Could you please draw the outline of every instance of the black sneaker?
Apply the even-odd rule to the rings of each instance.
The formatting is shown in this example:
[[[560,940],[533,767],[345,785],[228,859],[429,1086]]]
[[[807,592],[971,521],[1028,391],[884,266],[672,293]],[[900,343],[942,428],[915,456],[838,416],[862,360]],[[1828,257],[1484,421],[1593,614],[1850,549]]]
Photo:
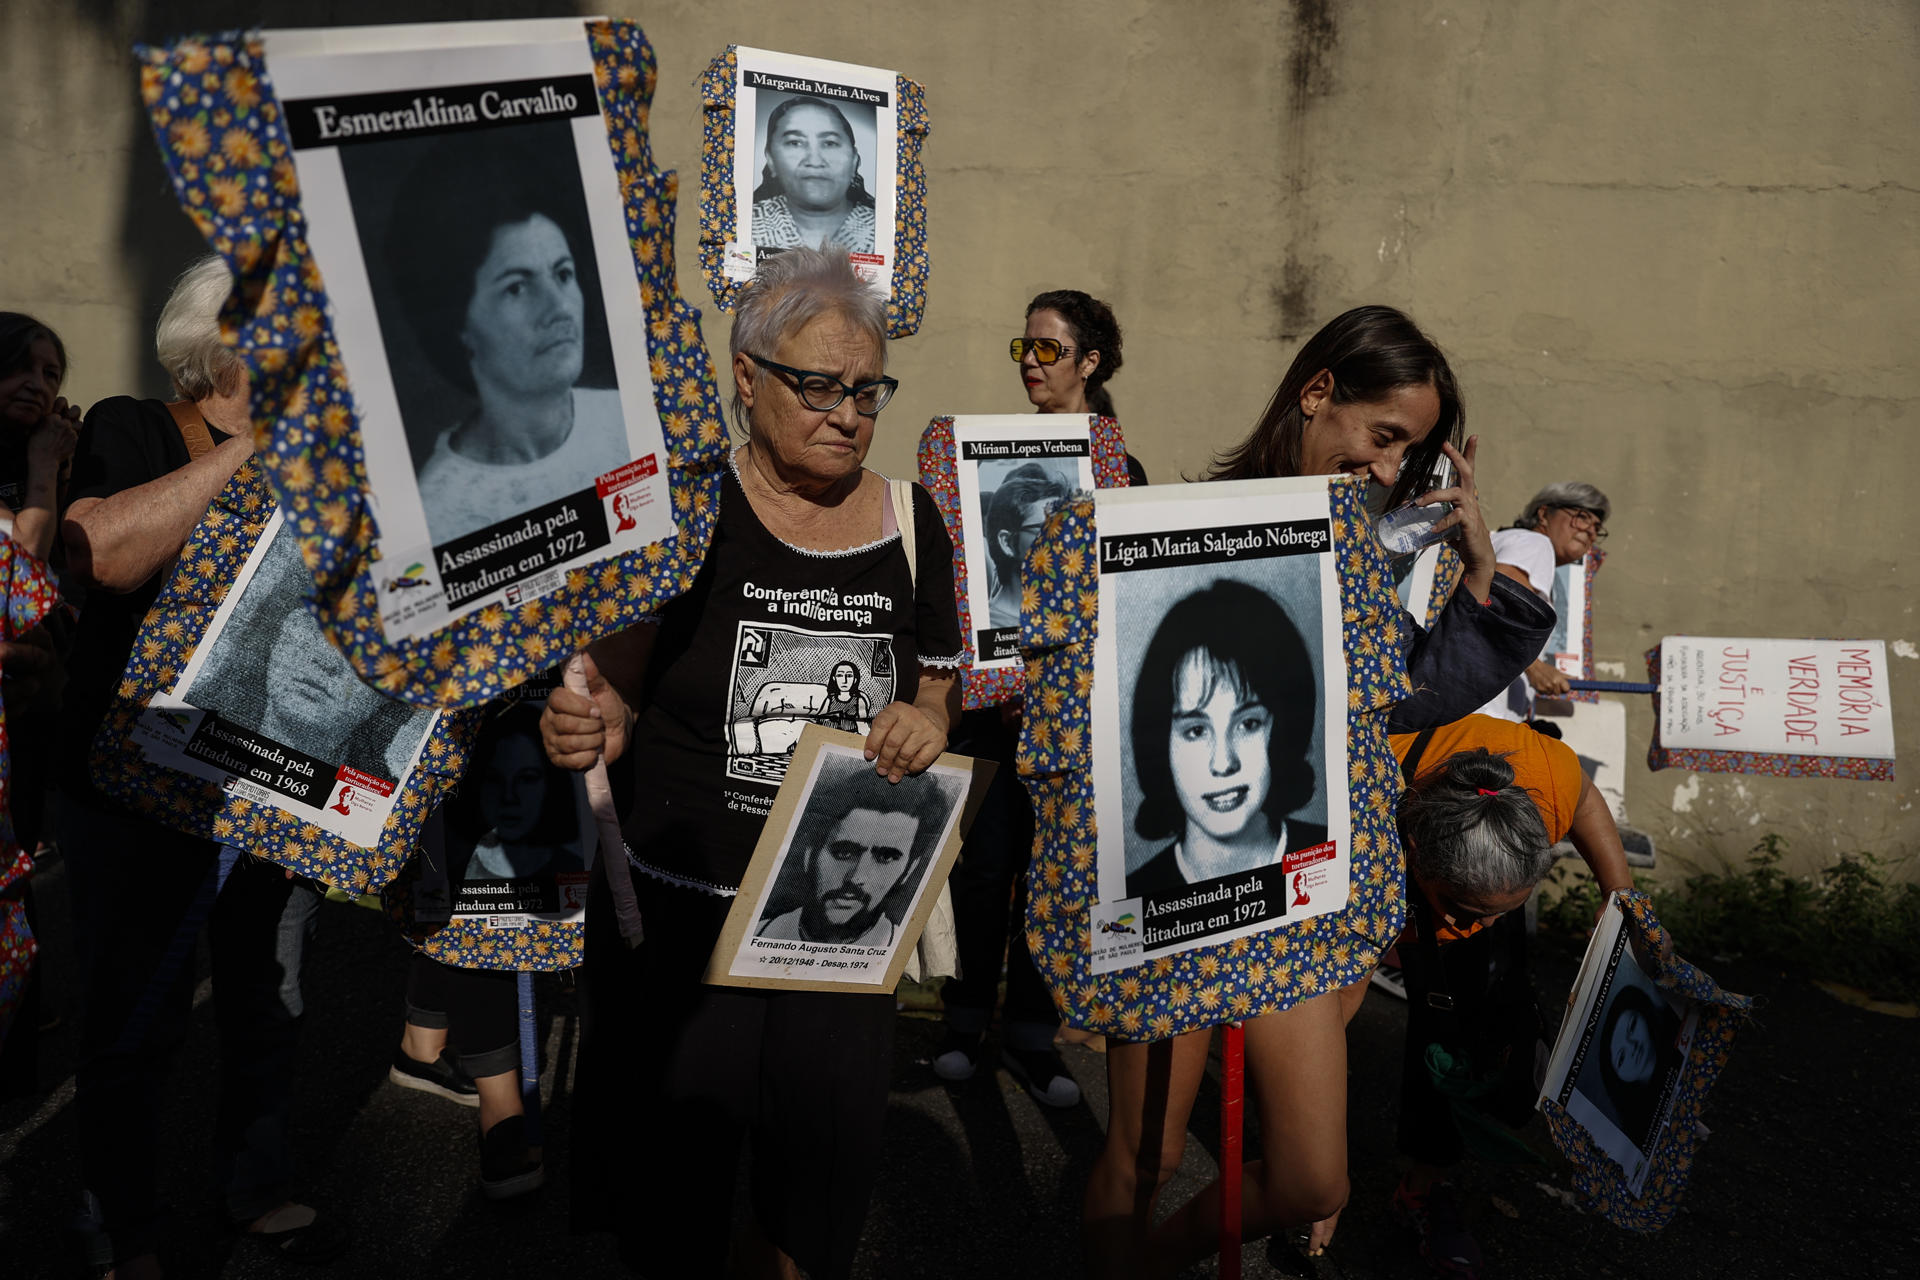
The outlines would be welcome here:
[[[472,1081],[445,1050],[434,1062],[420,1062],[410,1057],[402,1050],[397,1049],[389,1073],[389,1081],[401,1087],[429,1093],[470,1108],[478,1108],[477,1090]]]
[[[544,1170],[541,1162],[531,1157],[526,1143],[524,1116],[514,1115],[501,1120],[480,1138],[482,1191],[489,1200],[509,1199],[535,1190],[544,1184]]]
[[[1081,1091],[1077,1083],[1067,1071],[1059,1053],[1051,1048],[1040,1050],[1016,1050],[1008,1048],[1002,1051],[1002,1063],[1036,1101],[1045,1106],[1060,1109],[1075,1107],[1081,1101]]]
[[[957,1083],[970,1079],[976,1071],[984,1037],[980,1034],[950,1030],[931,1060],[932,1071],[942,1080]]]

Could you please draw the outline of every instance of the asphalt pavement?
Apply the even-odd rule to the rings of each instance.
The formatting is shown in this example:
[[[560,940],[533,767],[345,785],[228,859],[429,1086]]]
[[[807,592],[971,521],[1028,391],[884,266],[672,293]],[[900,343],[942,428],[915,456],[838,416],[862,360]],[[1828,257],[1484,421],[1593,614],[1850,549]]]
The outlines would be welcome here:
[[[385,1075],[400,1032],[407,948],[390,923],[372,911],[327,903],[307,969],[307,1020],[293,1140],[303,1172],[302,1197],[340,1218],[353,1234],[348,1254],[323,1271],[292,1266],[222,1230],[207,1140],[218,1072],[208,983],[201,981],[192,1029],[163,1096],[162,1250],[170,1275],[186,1277],[359,1277],[624,1276],[608,1240],[568,1234],[566,1158],[577,1025],[574,992],[559,976],[540,979],[548,1187],[519,1201],[496,1205],[479,1196],[474,1112],[388,1083]],[[1779,976],[1774,1010],[1742,1038],[1708,1115],[1717,1135],[1703,1147],[1685,1209],[1663,1233],[1642,1238],[1618,1231],[1573,1204],[1568,1173],[1537,1122],[1529,1132],[1539,1165],[1473,1168],[1463,1178],[1469,1215],[1496,1276],[1909,1276],[1920,1273],[1914,1174],[1905,1154],[1920,1137],[1910,1094],[1877,1095],[1881,1063],[1910,1083],[1920,1026],[1847,1008]],[[1079,1200],[1106,1116],[1103,1056],[1081,1047],[1064,1054],[1086,1097],[1070,1111],[1041,1108],[1001,1069],[951,1089],[925,1065],[941,1034],[937,1019],[903,1011],[897,1035],[884,1174],[867,1225],[857,1274],[865,1280],[1078,1277]],[[0,1103],[0,1277],[78,1276],[65,1237],[78,1189],[71,1077],[78,1013],[63,878],[57,862],[35,879],[42,910],[48,1004],[63,1020],[42,1038],[39,1092]],[[1261,1241],[1242,1252],[1247,1280],[1294,1273],[1326,1280],[1385,1280],[1426,1275],[1409,1238],[1389,1220],[1385,1205],[1397,1174],[1392,1121],[1405,1007],[1374,993],[1350,1031],[1352,1200],[1330,1256],[1275,1269]],[[1176,1205],[1214,1177],[1219,1092],[1203,1089],[1182,1168],[1162,1204]],[[1801,1099],[1820,1121],[1820,1141],[1797,1141],[1779,1111]],[[1540,964],[1543,992],[1570,982],[1575,960],[1562,954]],[[1811,1043],[1781,1018],[1819,1024]],[[1793,1224],[1829,1226],[1825,1236]]]

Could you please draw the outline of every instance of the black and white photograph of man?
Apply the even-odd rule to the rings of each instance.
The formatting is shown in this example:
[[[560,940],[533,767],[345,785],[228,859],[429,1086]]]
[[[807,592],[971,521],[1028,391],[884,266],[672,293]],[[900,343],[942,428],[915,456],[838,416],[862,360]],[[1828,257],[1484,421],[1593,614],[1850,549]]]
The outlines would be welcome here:
[[[1053,505],[1067,498],[1080,487],[1075,462],[1068,460],[1008,460],[984,460],[977,464],[983,522],[992,581],[987,625],[993,628],[1017,628],[1020,624],[1022,595],[1021,568]]]
[[[313,587],[292,530],[282,522],[213,643],[207,659],[184,694],[186,701],[277,744],[333,765],[347,765],[369,774],[399,781],[434,719],[434,713],[388,698],[359,680],[343,655],[328,640],[302,601]]]
[[[342,148],[341,159],[432,545],[441,545],[586,489],[631,458],[571,126],[564,120],[499,129],[387,141]]]
[[[755,931],[758,938],[891,949],[910,913],[950,822],[965,796],[965,778],[934,770],[893,784],[878,775],[858,750],[825,747],[805,806],[798,816]]]
[[[877,137],[875,106],[811,95],[759,89],[755,92],[755,138],[761,144],[762,162],[751,198],[752,241],[757,251],[837,246],[857,255],[876,252],[876,202],[871,188]]]

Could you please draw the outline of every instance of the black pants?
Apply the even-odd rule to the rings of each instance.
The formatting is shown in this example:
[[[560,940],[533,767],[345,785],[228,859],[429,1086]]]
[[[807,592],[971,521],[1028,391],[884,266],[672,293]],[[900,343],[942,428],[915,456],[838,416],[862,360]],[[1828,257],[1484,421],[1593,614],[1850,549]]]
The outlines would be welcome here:
[[[700,979],[732,901],[633,874],[645,941],[632,949],[620,938],[605,883],[597,874],[589,904],[581,1044],[575,1091],[573,1188],[575,1228],[618,1232],[623,1260],[648,1278],[724,1275],[739,1157],[747,1148],[752,1206],[761,1230],[816,1280],[849,1275],[880,1165],[895,1012],[893,996],[705,987]]]
[[[116,1260],[152,1250],[156,1233],[156,1176],[165,1168],[156,1122],[167,1070],[189,1030],[194,986],[193,935],[183,926],[217,865],[218,846],[133,817],[92,795],[63,794],[61,844],[70,868],[86,1002],[76,1083],[77,1134],[82,1175],[98,1197]],[[205,920],[212,965],[212,996],[220,1044],[221,1083],[212,1139],[229,1217],[244,1223],[283,1203],[293,1173],[287,1133],[302,1003],[299,973],[320,897],[307,882],[291,880],[276,866],[242,857]],[[170,981],[156,982],[165,956],[178,948],[184,955]]]
[[[1031,802],[1014,765],[1019,730],[1005,726],[998,707],[964,713],[954,750],[1000,763],[950,878],[961,976],[948,982],[942,992],[949,1025],[958,1032],[983,1033],[991,1021],[1004,959],[1007,979],[1004,1021],[1006,1043],[1014,1049],[1031,1050],[1049,1048],[1059,1025],[1059,1014],[1027,948],[1024,919],[1035,826]]]
[[[406,987],[406,1020],[413,1025],[430,1029],[446,1029],[449,1050],[469,1077],[478,1079],[511,1072],[519,1067],[517,975],[509,971],[465,969],[443,964],[418,951],[411,958]]]
[[[1427,949],[1404,941],[1397,947],[1407,988],[1408,1009],[1397,1138],[1399,1150],[1419,1163],[1444,1167],[1458,1163],[1466,1152],[1449,1100],[1436,1089],[1424,1060],[1428,1044],[1440,1043],[1452,1050],[1474,1051],[1476,1040],[1482,1046],[1499,1038],[1488,1022],[1502,1018],[1502,1001],[1521,1001],[1531,1009],[1524,912],[1515,910],[1473,936],[1437,948],[1441,973],[1435,974]],[[1454,1002],[1452,1017],[1434,1008],[1426,997],[1437,989],[1447,992]],[[1526,1062],[1513,1064],[1515,1070],[1531,1071],[1530,1053]]]

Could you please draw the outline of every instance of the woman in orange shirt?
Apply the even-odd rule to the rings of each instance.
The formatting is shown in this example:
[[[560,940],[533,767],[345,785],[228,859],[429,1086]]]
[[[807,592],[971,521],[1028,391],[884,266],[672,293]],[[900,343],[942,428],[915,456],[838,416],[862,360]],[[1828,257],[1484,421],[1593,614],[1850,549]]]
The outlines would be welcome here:
[[[1389,738],[1409,782],[1398,809],[1410,889],[1408,923],[1397,947],[1407,984],[1408,1020],[1397,1144],[1414,1164],[1393,1192],[1392,1209],[1419,1236],[1421,1252],[1436,1274],[1467,1280],[1481,1273],[1481,1257],[1445,1175],[1466,1150],[1453,1102],[1437,1080],[1428,1050],[1436,1046],[1475,1080],[1472,1107],[1517,1128],[1531,1113],[1534,1100],[1533,1045],[1542,1032],[1526,971],[1523,905],[1557,859],[1552,846],[1568,839],[1589,867],[1603,894],[1633,886],[1616,825],[1571,747],[1520,724],[1478,714],[1436,729]],[[1309,1251],[1317,1253],[1331,1237],[1338,1215],[1313,1226]],[[1348,1019],[1358,1009],[1369,983],[1363,978],[1342,993]]]

